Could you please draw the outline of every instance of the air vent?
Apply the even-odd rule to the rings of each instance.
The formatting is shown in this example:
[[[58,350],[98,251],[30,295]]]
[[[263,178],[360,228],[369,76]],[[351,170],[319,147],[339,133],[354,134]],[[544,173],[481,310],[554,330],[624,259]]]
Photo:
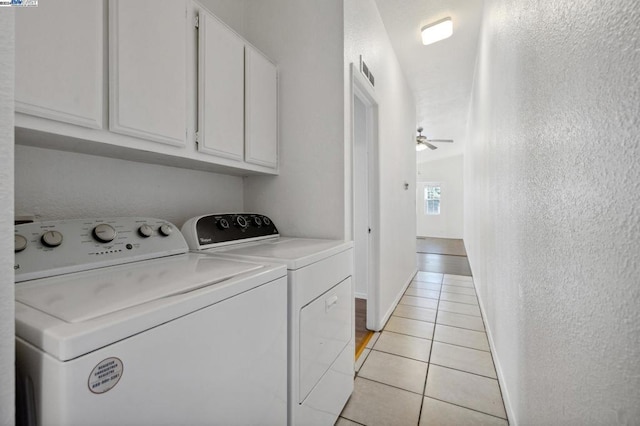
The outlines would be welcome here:
[[[362,58],[362,56],[360,56],[360,70],[362,74],[363,74],[373,87],[375,87],[375,79],[373,74]]]

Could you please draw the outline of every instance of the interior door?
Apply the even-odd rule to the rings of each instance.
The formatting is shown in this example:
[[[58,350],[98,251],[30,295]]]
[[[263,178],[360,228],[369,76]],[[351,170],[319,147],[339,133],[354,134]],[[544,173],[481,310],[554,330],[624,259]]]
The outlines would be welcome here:
[[[370,246],[369,189],[367,129],[366,105],[355,95],[354,100],[354,215],[354,260],[355,294],[357,298],[367,299],[368,295]]]
[[[362,76],[357,68],[351,63],[353,114],[353,139],[352,143],[353,153],[353,215],[352,232],[354,240],[354,262],[355,296],[367,299],[366,324],[367,329],[377,331],[382,329],[384,323],[379,305],[380,301],[381,284],[379,278],[380,229],[379,204],[378,135],[378,101],[369,81]]]

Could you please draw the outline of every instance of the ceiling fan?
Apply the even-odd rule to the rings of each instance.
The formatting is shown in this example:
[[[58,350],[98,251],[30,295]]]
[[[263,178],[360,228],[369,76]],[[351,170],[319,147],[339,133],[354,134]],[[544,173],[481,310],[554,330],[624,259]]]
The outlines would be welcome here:
[[[432,150],[439,148],[430,142],[440,142],[453,143],[454,141],[450,139],[429,139],[421,134],[423,130],[423,127],[418,127],[417,130],[419,134],[416,138],[417,143],[416,148],[417,151],[422,151],[428,147]]]

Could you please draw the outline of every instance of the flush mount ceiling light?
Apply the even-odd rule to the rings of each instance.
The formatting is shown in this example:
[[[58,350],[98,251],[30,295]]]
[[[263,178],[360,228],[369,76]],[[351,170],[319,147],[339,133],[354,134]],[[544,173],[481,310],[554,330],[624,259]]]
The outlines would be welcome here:
[[[423,44],[428,45],[447,38],[451,36],[453,32],[453,26],[451,18],[448,17],[425,26],[421,29],[422,39]]]

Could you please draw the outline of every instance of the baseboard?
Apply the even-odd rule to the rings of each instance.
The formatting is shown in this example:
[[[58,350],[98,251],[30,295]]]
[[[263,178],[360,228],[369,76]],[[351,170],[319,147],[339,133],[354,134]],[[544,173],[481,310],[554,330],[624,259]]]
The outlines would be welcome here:
[[[487,316],[484,308],[484,304],[476,288],[476,295],[477,293],[480,308],[488,340],[496,371],[497,377],[505,407],[505,409],[508,419],[508,424],[511,426],[517,426],[518,424],[512,406],[509,391],[506,386],[506,383],[498,354],[493,338],[491,329],[486,320]],[[474,288],[476,286],[474,278]]]
[[[367,293],[363,293],[355,292],[354,294],[356,299],[367,299]]]
[[[405,292],[416,275],[418,271],[416,267],[413,271],[409,279],[403,286],[401,290],[392,304],[390,308],[381,319],[381,321],[378,325],[377,332],[383,329]]]

